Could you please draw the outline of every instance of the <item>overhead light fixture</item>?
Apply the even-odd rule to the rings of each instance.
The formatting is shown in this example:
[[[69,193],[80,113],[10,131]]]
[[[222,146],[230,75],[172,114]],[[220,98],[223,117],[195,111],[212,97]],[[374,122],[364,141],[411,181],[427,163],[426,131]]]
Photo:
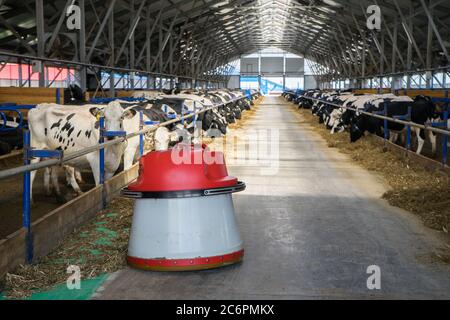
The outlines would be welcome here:
[[[218,12],[221,14],[225,14],[230,12],[233,11],[233,8],[226,8],[222,9]]]
[[[342,7],[342,4],[339,3],[335,1],[331,0],[322,0],[323,2],[324,3],[330,6],[337,7]]]
[[[217,3],[212,4],[210,7],[217,8],[224,5],[229,4],[229,1],[228,0],[224,0],[226,1],[222,1]]]

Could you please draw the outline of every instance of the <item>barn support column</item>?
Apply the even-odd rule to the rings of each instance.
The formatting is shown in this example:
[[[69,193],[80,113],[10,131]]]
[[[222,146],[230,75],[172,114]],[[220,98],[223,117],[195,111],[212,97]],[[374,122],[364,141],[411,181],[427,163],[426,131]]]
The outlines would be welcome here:
[[[396,89],[397,90],[398,90],[402,88],[403,84],[403,78],[400,74],[400,76],[396,75],[398,76],[392,76],[391,89],[394,93]]]
[[[366,41],[365,34],[363,34],[362,41],[363,42],[362,47],[362,63],[361,76],[364,78],[366,75]]]
[[[402,18],[404,31],[406,32],[408,40],[407,55],[407,69],[408,71],[412,69],[412,53],[413,55],[412,48],[413,34],[409,31],[413,29],[413,25],[412,18],[410,18],[407,24]],[[411,76],[408,72],[407,77],[407,89],[411,89]],[[409,6],[409,12],[411,16],[413,12],[413,10],[412,3],[410,1]]]
[[[145,4],[145,1],[142,2],[140,9],[135,16],[135,14],[134,8],[135,2],[136,1],[132,0],[130,2],[130,16],[134,18],[130,20],[130,28],[129,43],[130,47],[129,49],[129,53],[130,69],[135,69],[135,41],[134,32],[140,19],[140,14],[142,9]],[[131,89],[135,89],[135,73],[133,70],[130,74],[130,85]]]
[[[432,16],[432,12],[433,8],[430,7],[429,12],[428,21],[427,38],[427,42],[426,63],[426,67],[427,69],[431,69],[432,65],[432,57],[433,35],[433,29],[432,22],[433,24]],[[429,89],[432,87],[432,72],[427,72],[426,75],[426,88]],[[430,4],[431,4],[431,0],[430,0]]]
[[[398,31],[398,24],[394,24],[394,29],[392,37],[392,45],[391,68],[391,72],[394,73],[395,73],[396,69],[396,50],[399,50],[397,49]],[[398,56],[401,57],[401,55]]]
[[[112,12],[108,22],[108,34],[110,45],[110,66],[114,66],[115,57],[115,53],[114,28],[114,13]],[[109,77],[109,97],[115,97],[115,74],[113,70],[110,70]]]
[[[381,32],[379,47],[380,45],[380,66],[379,68],[380,74],[384,74],[384,64],[385,58],[387,64],[387,60],[385,57],[385,36],[384,31],[382,34]]]
[[[36,0],[36,19],[37,43],[37,55],[42,58],[45,57],[45,36],[44,21],[43,0]],[[37,64],[39,71],[39,87],[45,87],[45,65],[43,61],[39,61]]]
[[[157,62],[158,64],[158,72],[162,73],[163,61],[163,57],[161,47],[162,49],[163,28],[163,24],[162,19],[160,19],[159,24],[159,28],[158,47],[158,53],[156,59],[155,57],[154,66]],[[161,85],[160,88],[161,90]]]
[[[85,0],[79,0],[80,12],[80,20],[79,43],[79,58],[80,62],[85,63],[86,61],[86,41],[85,26],[86,28],[85,21]],[[86,68],[85,66],[81,66],[79,69],[80,81],[80,86],[83,92],[85,92],[87,88],[86,81],[87,81]]]
[[[146,68],[148,72],[150,72],[152,67],[151,60],[151,37],[154,30],[160,18],[162,10],[160,10],[156,19],[152,25],[150,23],[150,18],[151,12],[150,8],[151,4],[148,4],[148,6],[146,9],[146,40],[145,44],[146,56]],[[149,89],[153,87],[153,89],[155,88],[155,84],[156,78],[149,75],[148,74],[147,81],[147,89]]]
[[[23,87],[23,82],[22,65],[22,61],[20,58],[18,61],[18,68],[19,66],[18,73],[19,83],[19,87]]]

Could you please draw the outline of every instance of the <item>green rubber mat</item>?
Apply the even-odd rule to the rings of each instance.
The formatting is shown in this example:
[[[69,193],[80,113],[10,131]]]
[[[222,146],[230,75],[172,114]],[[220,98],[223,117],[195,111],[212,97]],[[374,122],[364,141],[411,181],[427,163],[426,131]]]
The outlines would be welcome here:
[[[103,274],[94,278],[83,280],[81,282],[81,288],[77,289],[69,290],[65,283],[58,285],[47,291],[38,292],[34,293],[29,297],[24,300],[89,300],[92,296],[107,278],[108,274]],[[1,292],[0,294],[0,300],[6,300]]]

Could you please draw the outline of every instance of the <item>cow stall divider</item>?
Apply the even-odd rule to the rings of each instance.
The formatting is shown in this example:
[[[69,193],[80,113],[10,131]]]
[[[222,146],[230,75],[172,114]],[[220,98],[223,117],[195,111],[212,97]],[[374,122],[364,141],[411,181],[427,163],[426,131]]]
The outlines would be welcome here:
[[[102,186],[109,182],[104,179],[105,175],[104,170],[104,148],[124,142],[128,139],[139,136],[141,144],[139,148],[141,156],[144,152],[143,142],[145,134],[153,132],[162,127],[179,122],[182,122],[193,117],[196,119],[199,114],[222,107],[226,104],[224,103],[200,109],[195,105],[195,111],[185,115],[166,121],[162,123],[142,121],[139,131],[131,133],[127,133],[123,131],[108,131],[104,130],[104,119],[100,118],[100,124],[101,132],[99,144],[88,147],[74,152],[66,153],[60,150],[36,150],[31,148],[30,143],[30,130],[24,130],[24,148],[23,153],[24,165],[0,171],[0,180],[18,175],[23,174],[23,226],[26,232],[25,236],[26,246],[25,262],[32,263],[35,259],[33,247],[33,232],[31,226],[31,185],[30,172],[36,170],[65,164],[75,159],[93,152],[99,151],[100,169],[100,180]],[[36,163],[30,163],[31,158],[46,158]],[[230,101],[235,102],[248,98],[244,96]],[[102,194],[102,208],[106,203],[106,197]],[[15,258],[15,266],[23,262],[19,258]],[[105,141],[104,137],[113,137],[113,139]],[[1,269],[0,273],[0,274],[6,269]],[[146,128],[145,125],[152,125]],[[143,114],[140,118],[143,119]]]
[[[126,132],[124,131],[111,131],[105,130],[105,121],[104,117],[100,117],[99,121],[99,125],[100,133],[99,142],[100,144],[104,143],[105,136],[106,137],[110,137],[114,138],[119,137],[126,137]],[[103,185],[105,181],[105,150],[106,149],[102,148],[99,151],[99,157],[100,175],[99,180],[101,185]],[[107,204],[106,195],[105,189],[103,189],[102,196],[102,207],[105,208]]]
[[[11,131],[15,129],[16,128],[8,127],[8,122],[7,115],[4,113],[7,112],[17,113],[18,119],[19,117],[19,122],[17,123],[17,127],[22,128],[24,124],[24,117],[22,112],[15,106],[6,104],[2,104],[1,106],[0,104],[0,112],[1,120],[3,120],[3,122],[1,126],[0,127],[0,131],[2,132]]]
[[[251,93],[250,89],[246,89],[245,92],[246,95],[248,99],[251,99],[252,95],[251,97]]]
[[[36,105],[18,105],[14,103],[3,103],[1,104],[0,105],[0,116],[3,123],[0,126],[0,132],[5,132],[14,130],[17,128],[24,128],[26,127],[24,114],[23,114],[22,110],[29,110],[33,109]],[[6,112],[7,113],[17,114],[18,120],[18,122],[16,122],[17,126],[15,127],[8,127],[8,121]]]
[[[160,121],[144,121],[143,116],[143,112],[141,111],[139,112],[140,116],[140,130],[144,130],[143,129],[145,125],[151,125],[149,126],[161,124],[160,123]],[[144,154],[144,134],[140,134],[139,137],[139,152],[140,156],[143,156]]]
[[[408,114],[400,116],[390,117],[387,116],[387,103],[385,102],[382,111],[369,112],[350,107],[344,106],[324,100],[303,96],[301,97],[303,98],[322,103],[333,106],[337,108],[341,108],[352,111],[359,114],[363,114],[372,117],[384,120],[384,140],[388,141],[388,122],[394,122],[406,126],[407,130],[406,144],[407,144],[406,150],[409,151],[411,146],[411,127],[419,128],[424,130],[428,130],[443,136],[442,143],[442,158],[441,163],[444,168],[447,162],[447,146],[448,136],[450,135],[450,131],[440,127],[447,128],[448,110],[443,112],[444,121],[432,122],[428,124],[421,125],[411,121],[411,107],[408,108]]]
[[[407,115],[401,115],[395,116],[392,118],[403,120],[411,123],[411,119],[412,107],[410,106],[409,105]],[[409,151],[411,148],[411,127],[412,126],[408,125],[406,127],[407,131],[406,136],[406,144],[405,148]],[[386,134],[388,130],[387,122],[389,122],[385,119],[383,120],[384,124],[384,138],[387,139]],[[385,102],[384,107],[384,116],[387,116],[387,107]]]

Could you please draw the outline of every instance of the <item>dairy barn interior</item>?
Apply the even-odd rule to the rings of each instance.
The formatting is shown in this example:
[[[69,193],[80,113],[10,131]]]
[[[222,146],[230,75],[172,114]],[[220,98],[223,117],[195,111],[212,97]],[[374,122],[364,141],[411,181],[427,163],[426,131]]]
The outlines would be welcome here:
[[[450,2],[446,0],[77,0],[0,0],[0,300],[122,300],[137,299],[160,300],[245,300],[362,299],[450,299],[450,259],[449,98]],[[224,312],[250,314],[257,309],[230,309],[229,301]],[[186,307],[176,312],[207,312]]]

